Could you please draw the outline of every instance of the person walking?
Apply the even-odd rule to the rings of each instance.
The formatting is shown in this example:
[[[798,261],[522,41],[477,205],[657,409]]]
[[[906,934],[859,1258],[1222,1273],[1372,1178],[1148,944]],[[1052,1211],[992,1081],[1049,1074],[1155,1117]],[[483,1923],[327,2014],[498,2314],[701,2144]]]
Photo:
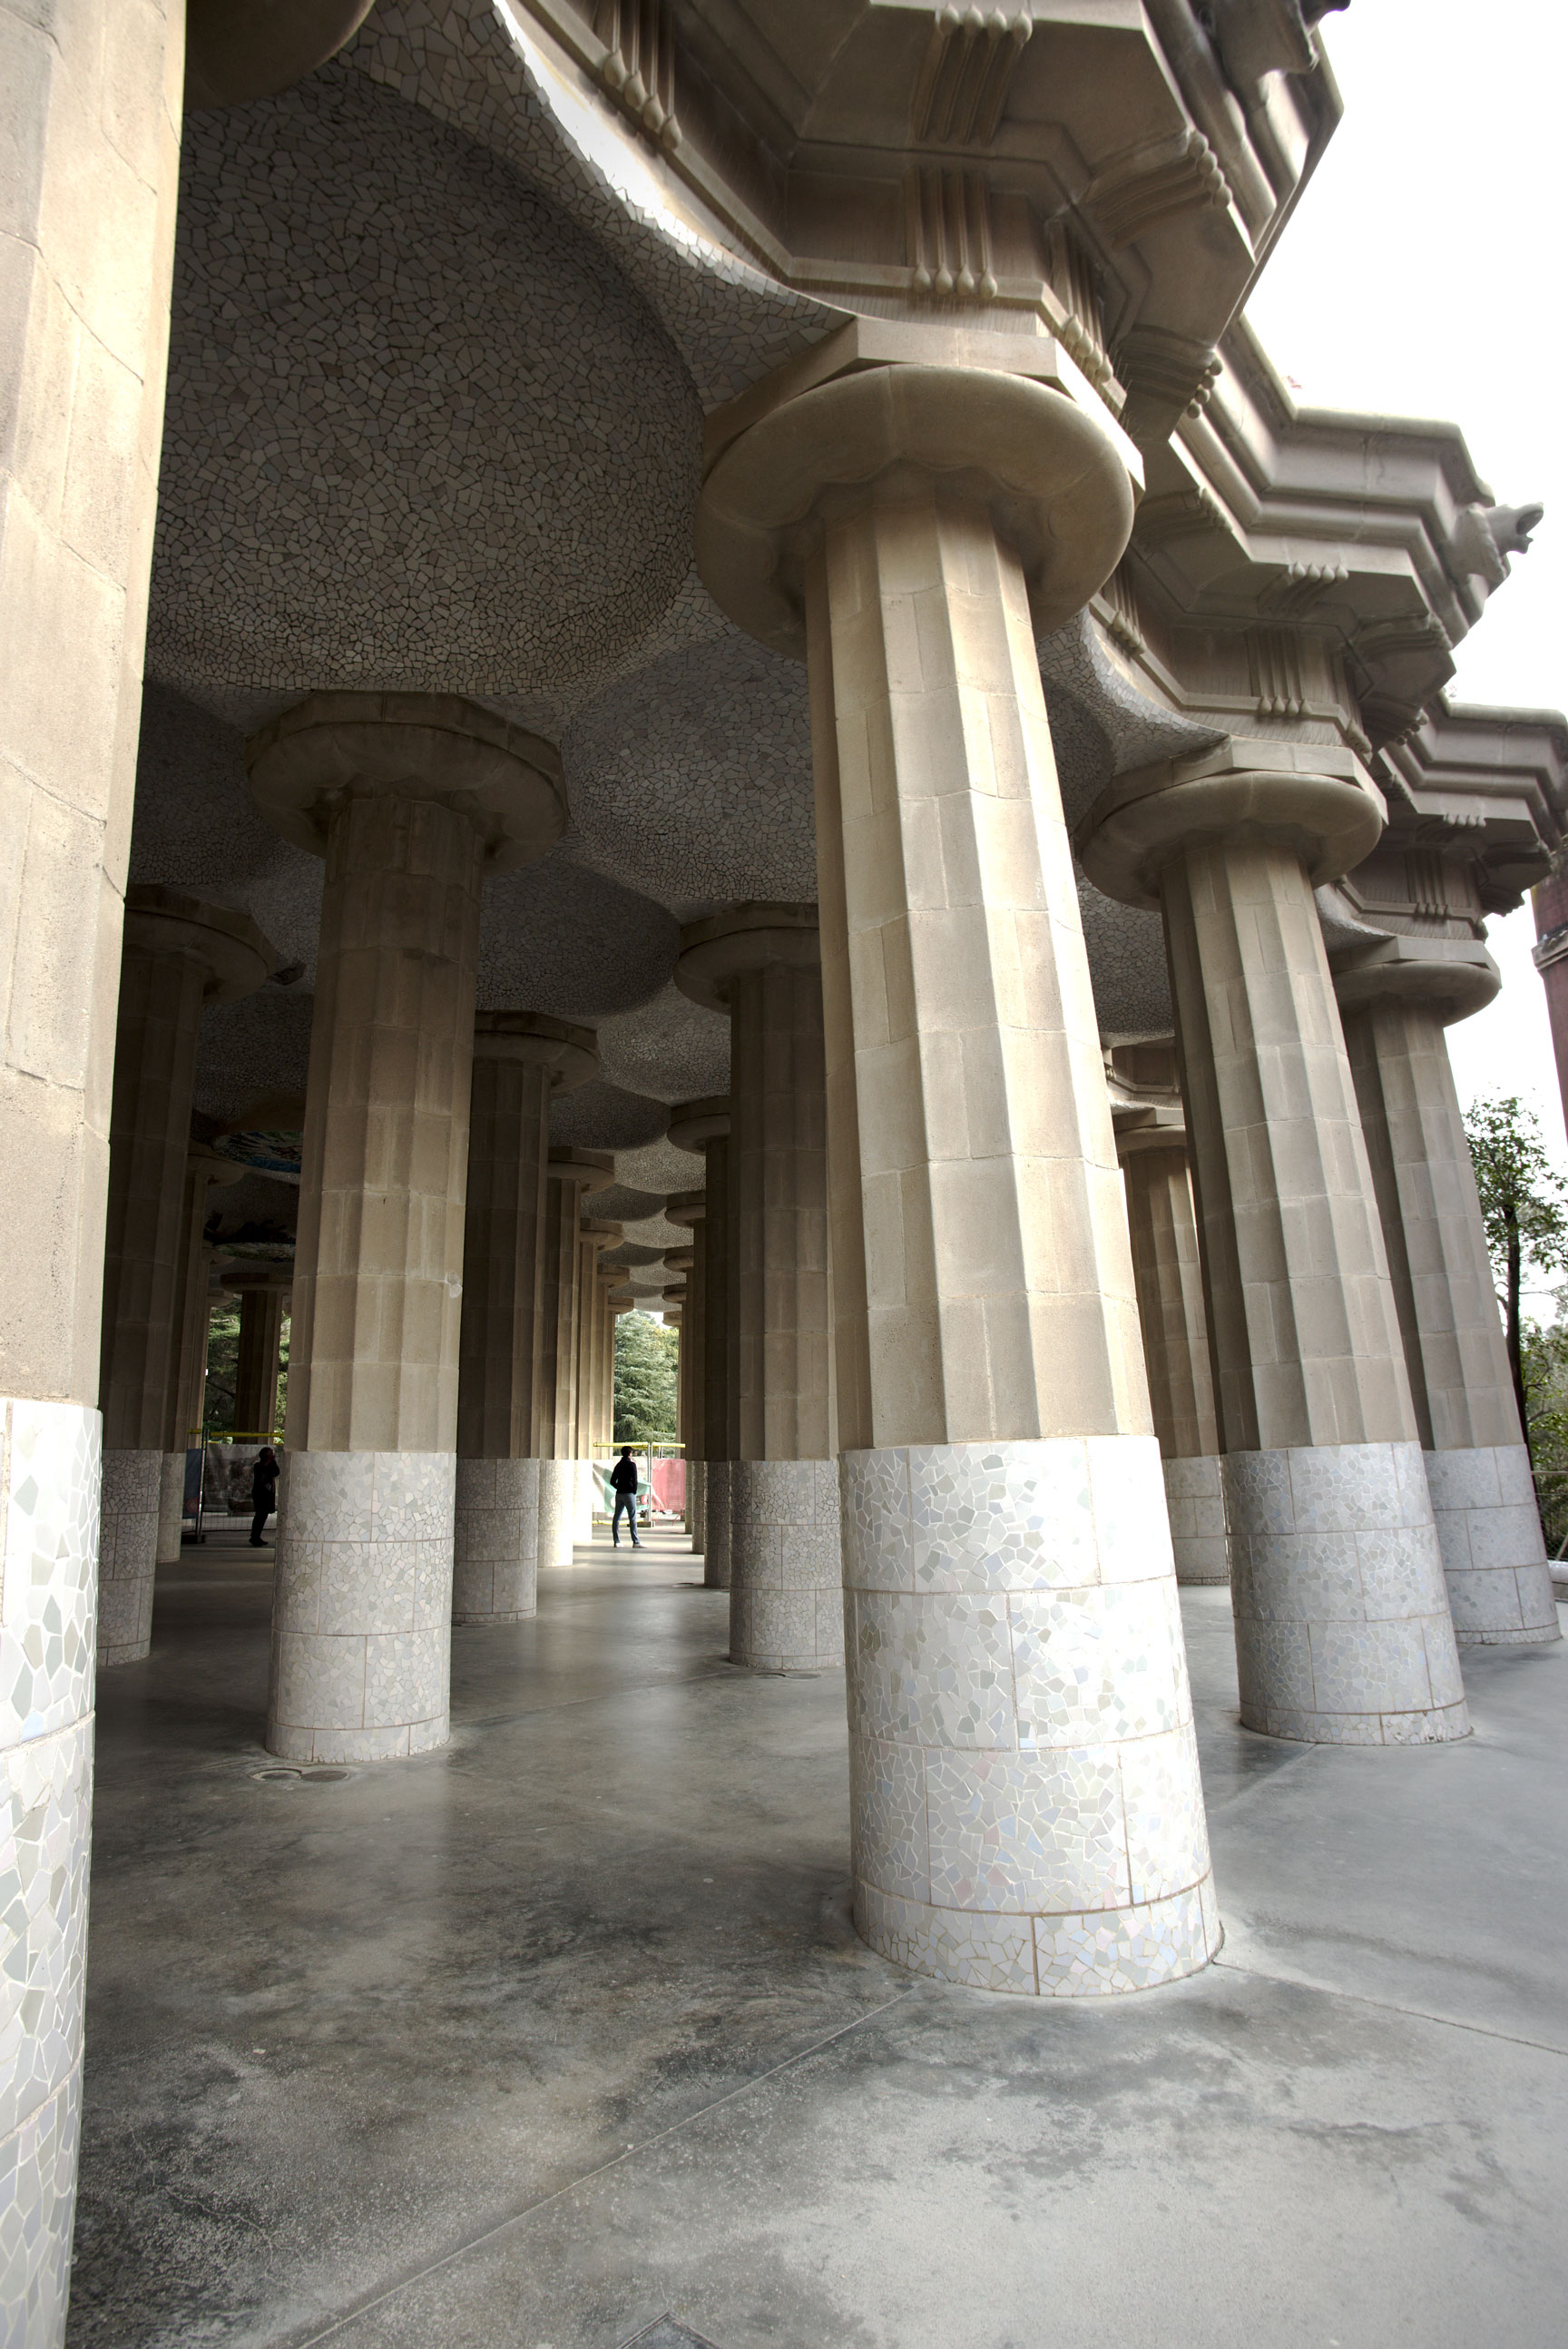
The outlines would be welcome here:
[[[641,1547],[637,1534],[637,1499],[639,1478],[629,1445],[623,1445],[620,1456],[611,1473],[610,1482],[615,1495],[612,1522],[613,1545],[619,1547],[619,1523],[623,1509],[626,1513],[633,1547]]]
[[[267,1518],[275,1509],[279,1466],[275,1454],[270,1446],[263,1446],[253,1465],[252,1475],[252,1495],[253,1515],[249,1546],[263,1547],[263,1536]]]

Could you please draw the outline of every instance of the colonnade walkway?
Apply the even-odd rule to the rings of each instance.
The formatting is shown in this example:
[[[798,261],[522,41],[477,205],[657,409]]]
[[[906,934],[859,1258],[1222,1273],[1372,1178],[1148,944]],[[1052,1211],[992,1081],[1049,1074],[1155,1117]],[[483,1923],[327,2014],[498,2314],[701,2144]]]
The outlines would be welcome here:
[[[263,1753],[271,1556],[208,1546],[160,1577],[151,1658],[100,1680],[84,2148],[69,2340],[78,2349],[331,2343],[341,2349],[668,2349],[694,2335],[725,2349],[1514,2349],[1559,2337],[1565,2256],[1568,1648],[1468,1651],[1473,1738],[1439,1751],[1280,1744],[1240,1729],[1228,1592],[1182,1592],[1226,1943],[1220,1964],[1175,1987],[1109,2001],[1012,2001],[901,1973],[851,1931],[842,1676],[752,1676],[725,1661],[727,1600],[672,1537],[653,1537],[641,1557],[601,1540],[541,1578],[535,1621],[453,1634],[453,1741],[417,1760],[289,1776]]]

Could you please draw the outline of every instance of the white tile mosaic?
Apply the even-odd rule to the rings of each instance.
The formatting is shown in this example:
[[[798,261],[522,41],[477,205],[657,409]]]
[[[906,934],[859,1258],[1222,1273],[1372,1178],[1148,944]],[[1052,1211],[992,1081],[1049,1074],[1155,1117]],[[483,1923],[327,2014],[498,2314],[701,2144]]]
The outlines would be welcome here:
[[[1549,1643],[1561,1636],[1527,1451],[1522,1445],[1431,1452],[1424,1455],[1457,1641],[1460,1646]]]
[[[13,1745],[76,1722],[92,1711],[100,1507],[99,1417],[81,1406],[5,1398],[0,1405],[0,1744]]]
[[[842,1630],[839,1477],[835,1461],[738,1462],[728,1463],[730,1496],[730,1658],[733,1662],[758,1669],[823,1670],[842,1667]],[[824,1593],[835,1603],[820,1607],[818,1599]]]
[[[1328,1743],[1434,1742],[1468,1733],[1453,1623],[1419,1447],[1408,1444],[1325,1446],[1225,1455],[1222,1463],[1243,1723],[1266,1733]]]
[[[841,1462],[856,1915],[866,1939],[901,1964],[979,1987],[1057,1995],[1142,1986],[1204,1964],[1209,1948],[1199,1896],[1212,1882],[1160,1454],[1151,1439],[1097,1439],[850,1453]]]
[[[0,2141],[0,2340],[13,2349],[56,2349],[65,2336],[74,2221],[81,2100],[79,2075],[74,2074],[46,2103],[36,2108],[12,2135]]]
[[[77,1405],[0,1398],[0,2341],[50,2349],[63,2338],[73,2219],[80,2093],[81,2035],[90,1838],[96,1582],[101,1516],[99,1414]]]
[[[459,1458],[456,1472],[452,1599],[452,1622],[473,1625],[510,1623],[530,1619],[536,1614],[541,1464],[537,1459],[491,1460]]]
[[[295,1453],[285,1455],[281,1492],[267,1739],[269,1750],[291,1759],[352,1761],[428,1749],[447,1740],[455,1472],[454,1457],[445,1454]]]
[[[1162,1464],[1174,1565],[1179,1585],[1222,1585],[1230,1579],[1220,1462],[1216,1454],[1166,1458]]]
[[[160,1449],[108,1450],[102,1456],[97,1660],[100,1668],[139,1661],[149,1653],[154,1598],[163,1454]]]

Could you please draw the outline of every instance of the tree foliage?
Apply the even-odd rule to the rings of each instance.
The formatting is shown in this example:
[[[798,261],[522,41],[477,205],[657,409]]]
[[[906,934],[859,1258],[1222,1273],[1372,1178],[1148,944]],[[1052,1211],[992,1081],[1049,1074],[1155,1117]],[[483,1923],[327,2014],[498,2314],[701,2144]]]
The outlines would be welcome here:
[[[1568,1271],[1568,1213],[1563,1183],[1547,1157],[1537,1117],[1513,1096],[1499,1096],[1474,1103],[1464,1119],[1491,1261],[1498,1284],[1516,1400],[1526,1442],[1535,1453],[1534,1419],[1542,1404],[1530,1394],[1526,1335],[1521,1318],[1522,1275],[1528,1267],[1545,1278]],[[1532,1324],[1529,1340],[1540,1377],[1547,1358],[1542,1351],[1543,1334]]]
[[[617,1319],[615,1342],[614,1437],[617,1444],[674,1437],[676,1433],[678,1334],[675,1326],[656,1322],[644,1313],[627,1313]]]

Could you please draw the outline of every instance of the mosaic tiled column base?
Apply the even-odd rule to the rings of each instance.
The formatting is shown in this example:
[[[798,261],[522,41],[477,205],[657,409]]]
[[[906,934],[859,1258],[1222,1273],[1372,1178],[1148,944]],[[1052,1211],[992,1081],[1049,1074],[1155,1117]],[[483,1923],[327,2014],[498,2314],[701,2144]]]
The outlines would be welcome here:
[[[542,1568],[573,1563],[573,1516],[575,1502],[575,1463],[569,1459],[541,1459],[540,1463],[538,1566]]]
[[[81,2027],[90,1826],[95,1609],[100,1511],[98,1413],[78,1405],[0,1399],[0,1917],[5,1918],[5,1960],[0,1970],[0,2044],[6,2052],[0,2094],[0,2341],[47,2349],[63,2340],[71,2248],[80,2098]]]
[[[442,1745],[449,1735],[449,1640],[452,1589],[455,1459],[446,1453],[325,1452],[286,1454],[283,1466],[267,1733],[267,1750],[288,1760],[356,1763],[398,1757]]]
[[[988,1990],[1059,1997],[1101,1995],[1152,1987],[1198,1971],[1221,1944],[1157,1442],[1127,1436],[851,1451],[841,1460],[855,1923],[872,1948],[913,1971]]]
[[[186,1460],[184,1451],[165,1453],[161,1457],[156,1564],[160,1566],[178,1563],[181,1557],[184,1499]]]
[[[455,1625],[512,1624],[533,1617],[537,1611],[540,1464],[538,1459],[459,1459],[456,1465],[452,1619]]]
[[[112,1450],[102,1454],[102,1496],[98,1558],[97,1660],[101,1668],[144,1660],[150,1652],[164,1454],[160,1449]]]
[[[704,1587],[727,1590],[731,1581],[731,1477],[734,1464],[727,1460],[709,1460],[707,1464],[704,1501]]]
[[[735,1462],[730,1464],[731,1496],[730,1661],[758,1669],[819,1671],[843,1667],[843,1602],[837,1462],[824,1461]]]
[[[1179,1586],[1224,1585],[1230,1578],[1220,1459],[1217,1455],[1207,1454],[1183,1458],[1168,1458],[1162,1463],[1172,1550]]]
[[[1305,1447],[1229,1454],[1222,1459],[1243,1723],[1282,1739],[1338,1744],[1428,1744],[1465,1737],[1470,1729],[1420,1447],[1405,1443]]]
[[[1459,1646],[1537,1644],[1560,1639],[1551,1567],[1547,1562],[1528,1453],[1522,1445],[1427,1452],[1424,1460],[1456,1637]]]

